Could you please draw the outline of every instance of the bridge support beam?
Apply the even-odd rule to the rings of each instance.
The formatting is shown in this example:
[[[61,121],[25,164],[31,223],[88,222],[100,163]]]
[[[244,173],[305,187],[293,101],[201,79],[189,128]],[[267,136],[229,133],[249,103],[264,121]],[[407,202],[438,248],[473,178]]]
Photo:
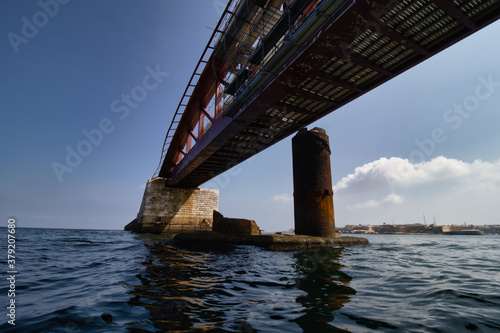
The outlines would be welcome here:
[[[329,237],[336,237],[334,215],[332,181],[331,176],[329,138],[325,131],[320,128],[315,128],[309,131],[305,128],[300,130],[292,140],[293,166],[294,198],[295,234],[302,235]]]
[[[199,231],[212,230],[213,216],[213,211],[218,209],[219,194],[218,190],[198,189],[188,189],[165,187],[166,178],[157,177],[148,180],[139,212],[136,218],[125,227],[124,229],[140,233],[177,233],[191,231]]]

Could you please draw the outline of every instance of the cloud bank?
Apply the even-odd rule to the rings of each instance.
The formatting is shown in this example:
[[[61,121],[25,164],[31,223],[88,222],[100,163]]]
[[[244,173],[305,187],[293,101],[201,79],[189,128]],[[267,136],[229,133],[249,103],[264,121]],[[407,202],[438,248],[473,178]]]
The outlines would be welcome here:
[[[492,162],[487,162],[480,160],[469,162],[439,156],[429,161],[414,164],[405,159],[395,157],[379,159],[356,168],[354,172],[341,179],[334,187],[337,203],[342,203],[343,207],[336,206],[341,211],[345,209],[350,212],[367,211],[383,215],[399,212],[400,216],[416,216],[415,212],[432,210],[447,216],[454,214],[454,219],[459,219],[461,215],[478,216],[483,215],[482,220],[494,220],[492,213],[497,208],[493,201],[500,196],[500,160]]]
[[[467,188],[473,187],[477,190],[490,190],[497,191],[500,187],[500,160],[493,162],[485,162],[481,160],[476,160],[471,163],[439,156],[429,161],[413,164],[409,160],[396,157],[388,158],[381,158],[377,160],[356,168],[353,173],[348,175],[340,180],[334,187],[335,193],[341,195],[348,195],[387,188],[393,193],[398,189],[410,188],[415,186],[452,180],[456,183],[460,183]]]
[[[348,205],[347,208],[350,209],[355,209],[374,208],[386,205],[396,204],[400,204],[404,201],[402,197],[401,196],[394,193],[391,193],[383,198],[383,199],[378,201],[376,200],[370,200],[352,205]]]
[[[290,194],[286,193],[281,193],[283,194],[276,195],[271,198],[272,201],[282,203],[289,203],[293,201],[293,197]]]

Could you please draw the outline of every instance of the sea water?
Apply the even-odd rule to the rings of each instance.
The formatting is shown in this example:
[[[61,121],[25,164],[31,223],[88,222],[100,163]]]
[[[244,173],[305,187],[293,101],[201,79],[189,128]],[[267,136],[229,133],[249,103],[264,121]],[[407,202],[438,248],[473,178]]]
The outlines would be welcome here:
[[[10,282],[5,278],[0,284],[3,311],[0,332],[357,332],[500,332],[500,236],[384,235],[367,235],[371,245],[342,248],[322,247],[305,251],[273,252],[252,246],[219,247],[210,249],[185,247],[164,236],[138,235],[123,231],[108,231],[16,228],[15,326],[8,323]],[[4,272],[8,271],[6,254],[0,261]],[[0,232],[7,238],[7,228],[0,228]],[[7,253],[7,241],[3,251]]]

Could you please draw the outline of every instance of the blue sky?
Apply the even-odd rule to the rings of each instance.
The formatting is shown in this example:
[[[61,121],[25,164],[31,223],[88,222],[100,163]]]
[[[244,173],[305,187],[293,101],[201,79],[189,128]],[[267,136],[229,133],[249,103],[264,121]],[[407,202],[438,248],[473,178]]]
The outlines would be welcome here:
[[[158,164],[163,140],[180,97],[218,19],[225,2],[220,0],[149,1],[43,0],[39,1],[1,1],[0,6],[1,55],[0,126],[1,147],[0,200],[1,220],[17,217],[19,226],[120,229],[137,215],[146,180],[152,176]],[[313,124],[325,128],[330,137],[336,220],[337,225],[364,223],[402,223],[421,222],[424,213],[429,223],[434,215],[438,224],[500,224],[500,70],[499,21]],[[224,215],[254,219],[266,232],[293,228],[291,144],[290,137],[205,185],[220,190],[220,210]],[[80,159],[70,158],[71,168],[54,170],[54,166],[67,164],[67,155],[76,148],[87,153]],[[135,103],[125,97],[133,93],[141,99]],[[81,143],[89,136],[94,140],[91,147]]]

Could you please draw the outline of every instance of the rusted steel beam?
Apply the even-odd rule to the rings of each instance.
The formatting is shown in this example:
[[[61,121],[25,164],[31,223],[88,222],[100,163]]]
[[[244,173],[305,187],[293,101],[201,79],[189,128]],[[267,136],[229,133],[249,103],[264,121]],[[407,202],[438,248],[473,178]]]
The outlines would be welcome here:
[[[192,136],[188,134],[190,133],[188,131],[187,140],[186,147],[186,151],[189,152],[191,148],[192,144]]]
[[[379,28],[379,32],[384,35],[388,37],[392,40],[397,42],[401,44],[401,45],[411,49],[420,54],[427,57],[430,56],[430,52],[425,49],[411,40],[411,39],[407,38],[395,30],[389,28],[388,26],[384,25],[380,25]]]
[[[350,54],[347,58],[347,60],[353,63],[362,67],[368,68],[380,73],[388,77],[392,78],[395,74],[389,70],[386,69],[367,60],[362,57],[355,54]]]
[[[198,137],[201,138],[203,136],[204,132],[204,125],[205,115],[200,109],[199,113],[198,130]]]
[[[214,121],[214,117],[205,109],[207,108],[201,108],[200,111],[207,117],[209,121],[213,123]]]
[[[172,179],[175,178],[182,179],[195,169],[212,155],[219,148],[205,149],[211,143],[216,147],[220,147],[229,140],[231,136],[219,136],[222,131],[227,128],[228,124],[232,122],[232,119],[227,117],[220,117],[215,121],[214,121],[208,131],[202,136],[194,147],[180,160],[176,164],[171,171],[167,174],[168,178],[166,182],[168,186],[173,186],[177,185],[178,181]],[[201,185],[199,184],[193,187]],[[217,138],[220,140],[215,140]]]
[[[362,11],[357,12],[359,20],[361,20],[359,23],[360,26],[371,27],[375,32],[380,33],[384,35],[392,40],[397,42],[404,46],[412,49],[416,52],[428,57],[431,53],[402,34],[388,26],[388,25],[380,20],[375,21],[373,16],[370,12]]]
[[[308,91],[301,89],[298,88],[293,90],[293,94],[297,96],[303,97],[309,99],[323,103],[324,103],[330,106],[337,106],[338,104],[333,100],[327,97],[319,95],[310,91]]]
[[[465,14],[460,11],[457,7],[453,5],[453,3],[448,0],[433,0],[433,1],[437,6],[451,17],[467,27],[469,29],[473,31],[477,30],[477,28],[475,24],[471,21],[469,19]]]
[[[363,92],[362,88],[359,87],[353,84],[348,83],[339,79],[333,77],[321,71],[316,71],[316,75],[313,79],[331,84],[337,86],[354,91],[359,92]]]
[[[284,112],[293,112],[297,113],[302,114],[317,116],[317,113],[307,109],[293,105],[288,104],[286,103],[280,102],[275,105],[275,106]]]
[[[192,129],[190,132],[189,130],[189,134],[196,142],[198,139],[198,138],[193,131]]]
[[[247,129],[260,130],[265,129],[269,129],[269,126],[267,125],[252,123],[246,127]],[[244,135],[248,134],[246,133],[248,132],[244,132]]]

